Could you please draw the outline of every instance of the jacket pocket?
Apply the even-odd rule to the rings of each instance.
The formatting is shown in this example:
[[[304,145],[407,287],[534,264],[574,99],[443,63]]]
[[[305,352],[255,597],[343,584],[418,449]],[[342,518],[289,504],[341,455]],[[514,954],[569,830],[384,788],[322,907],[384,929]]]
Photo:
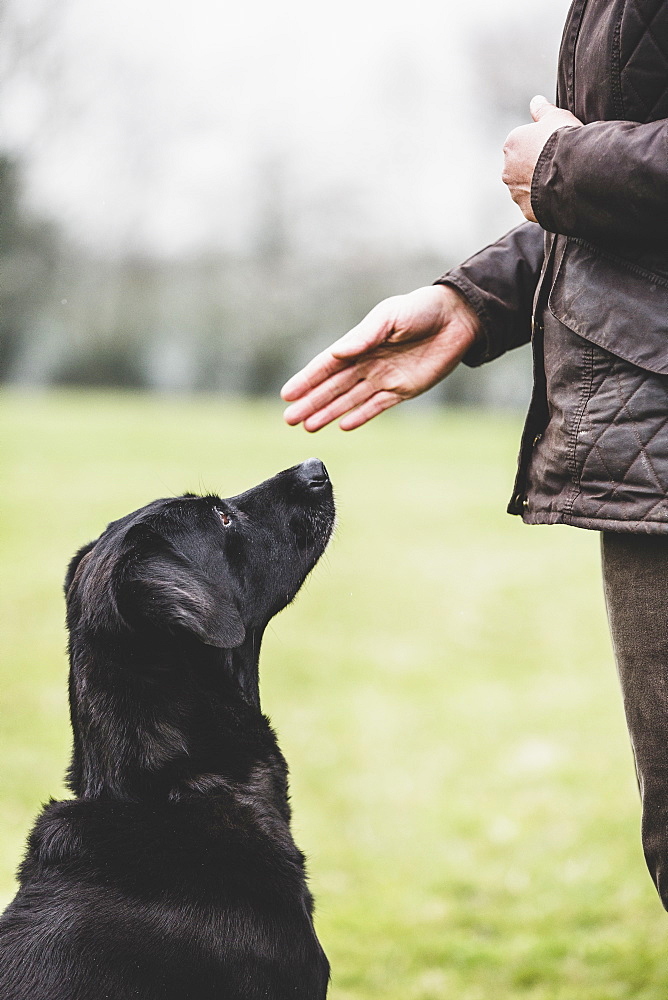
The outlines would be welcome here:
[[[548,309],[558,321],[589,342],[642,369],[662,375],[668,374],[668,279],[628,261],[602,252],[583,241],[568,239],[548,300]]]

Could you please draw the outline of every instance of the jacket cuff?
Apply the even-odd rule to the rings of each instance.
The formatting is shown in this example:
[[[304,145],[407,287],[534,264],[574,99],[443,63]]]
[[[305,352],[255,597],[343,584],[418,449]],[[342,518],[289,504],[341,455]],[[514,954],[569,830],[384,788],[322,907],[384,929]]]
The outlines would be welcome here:
[[[556,233],[563,231],[555,215],[555,202],[558,207],[560,189],[564,186],[564,181],[558,160],[554,157],[559,137],[559,132],[564,131],[574,132],[579,130],[579,126],[564,126],[552,133],[545,143],[536,163],[532,177],[530,194],[531,206],[538,222],[542,228],[549,232]]]
[[[462,295],[477,315],[481,326],[479,337],[463,358],[465,364],[474,367],[495,359],[511,349],[527,342],[531,334],[531,319],[533,299],[544,257],[544,232],[537,224],[526,222],[440,277],[434,284],[449,285]]]

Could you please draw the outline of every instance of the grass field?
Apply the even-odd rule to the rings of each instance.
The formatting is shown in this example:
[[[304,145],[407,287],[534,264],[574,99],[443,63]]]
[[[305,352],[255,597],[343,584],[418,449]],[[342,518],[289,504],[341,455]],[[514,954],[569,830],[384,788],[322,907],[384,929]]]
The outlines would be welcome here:
[[[567,528],[528,528],[503,513],[511,485],[520,422],[514,417],[419,410],[391,413],[351,436],[330,429],[312,438],[283,426],[277,405],[116,395],[5,395],[2,401],[3,508],[1,523],[3,655],[0,671],[0,898],[6,903],[26,832],[41,801],[60,794],[69,745],[61,581],[70,554],[114,517],[157,497],[192,489],[230,495],[314,453],[327,463],[339,501],[339,525],[330,549],[294,605],[275,620],[265,639],[261,675],[263,706],[274,722],[291,767],[296,839],[309,856],[319,934],[333,965],[332,1000],[665,1000],[668,995],[668,923],[643,866],[637,797],[600,594],[597,535]]]

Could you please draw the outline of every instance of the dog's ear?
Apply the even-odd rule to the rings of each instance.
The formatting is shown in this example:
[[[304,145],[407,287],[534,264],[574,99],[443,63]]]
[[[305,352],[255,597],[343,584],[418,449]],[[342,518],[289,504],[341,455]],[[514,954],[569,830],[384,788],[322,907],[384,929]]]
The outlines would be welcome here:
[[[124,582],[128,587],[134,610],[157,625],[185,629],[207,645],[222,648],[236,648],[245,640],[245,630],[238,610],[229,594],[225,592],[225,581],[211,581],[148,526],[138,525],[131,534],[133,552],[126,566]]]
[[[94,540],[81,547],[78,551],[72,558],[68,566],[64,583],[64,591],[66,596],[75,577],[80,564],[87,555],[91,552],[95,545],[97,540]]]

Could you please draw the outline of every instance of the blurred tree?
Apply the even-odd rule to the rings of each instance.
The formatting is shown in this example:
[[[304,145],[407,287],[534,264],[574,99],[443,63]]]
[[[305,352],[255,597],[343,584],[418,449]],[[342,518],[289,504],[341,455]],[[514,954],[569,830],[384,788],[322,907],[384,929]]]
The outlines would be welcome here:
[[[29,334],[32,322],[46,294],[55,260],[55,236],[53,227],[46,223],[29,217],[21,206],[19,164],[11,158],[0,154],[0,380],[5,380],[11,372]]]

